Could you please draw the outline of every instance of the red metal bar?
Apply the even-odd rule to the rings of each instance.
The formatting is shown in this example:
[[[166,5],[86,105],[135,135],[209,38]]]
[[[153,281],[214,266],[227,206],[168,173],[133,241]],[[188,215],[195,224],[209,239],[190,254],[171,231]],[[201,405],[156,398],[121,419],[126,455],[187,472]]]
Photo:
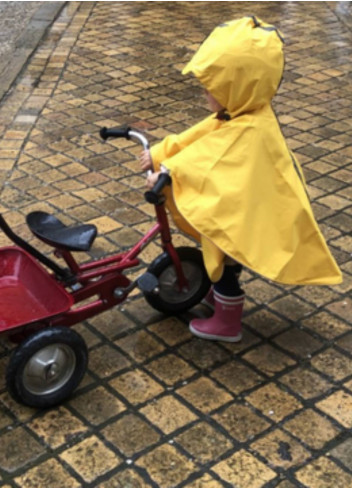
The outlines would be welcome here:
[[[175,249],[171,243],[167,243],[166,245],[165,243],[165,250],[170,256],[173,262],[178,280],[179,288],[180,292],[181,291],[185,289],[188,289],[189,285],[189,283],[184,274],[182,267],[181,262],[177,253]]]
[[[70,251],[62,250],[56,250],[55,254],[58,256],[63,258],[70,269],[74,274],[78,273],[80,268],[77,262],[74,258]]]
[[[165,209],[164,205],[155,206],[156,213],[158,222],[159,222],[161,230],[160,231],[163,249],[169,254],[173,262],[178,280],[179,287],[180,291],[188,287],[189,285],[183,271],[179,257],[172,243],[172,238],[168,218]]]
[[[120,273],[110,273],[112,274],[107,274],[100,279],[92,282],[83,286],[79,289],[72,292],[72,296],[75,304],[79,303],[80,301],[85,300],[92,296],[97,295],[105,299],[110,296],[113,292],[112,291],[119,287],[127,287],[131,282],[126,276]]]
[[[81,322],[109,309],[125,300],[126,296],[119,297],[115,297],[114,292],[117,288],[123,289],[129,286],[131,282],[128,278],[121,274],[111,274],[91,284],[84,286],[80,289],[72,293],[75,304],[98,295],[99,298],[81,306],[73,307],[68,311],[60,315],[50,319],[50,325],[57,325],[70,326]]]
[[[121,254],[114,255],[110,257],[97,260],[80,265],[80,271],[84,271],[93,269],[98,268],[101,266],[105,266],[114,263],[118,262],[117,263],[121,261],[125,255],[125,253],[119,253]]]
[[[117,301],[113,304],[98,300],[88,304],[76,309],[72,309],[63,315],[53,318],[50,322],[50,326],[71,326],[86,320],[109,309],[113,305],[117,304],[124,299]]]
[[[171,243],[172,238],[171,237],[170,229],[167,215],[165,209],[164,205],[156,205],[155,208],[157,219],[159,225],[161,237],[163,248],[164,248],[166,244]]]
[[[124,269],[131,268],[135,266],[139,265],[140,261],[138,259],[134,260],[130,260],[129,262],[120,263],[114,266],[102,267],[90,272],[82,272],[84,273],[79,272],[76,277],[78,282],[85,282],[101,276],[109,274],[118,273],[124,270]]]
[[[105,258],[79,265],[78,264],[70,252],[65,251],[61,252],[61,255],[64,259],[72,271],[76,274],[78,281],[86,281],[108,273],[119,272],[126,268],[130,268],[136,266],[140,263],[136,258],[140,253],[154,238],[162,230],[161,226],[158,222],[149,230],[145,236],[141,238],[131,250],[106,258]],[[118,264],[114,266],[109,266],[116,263]]]

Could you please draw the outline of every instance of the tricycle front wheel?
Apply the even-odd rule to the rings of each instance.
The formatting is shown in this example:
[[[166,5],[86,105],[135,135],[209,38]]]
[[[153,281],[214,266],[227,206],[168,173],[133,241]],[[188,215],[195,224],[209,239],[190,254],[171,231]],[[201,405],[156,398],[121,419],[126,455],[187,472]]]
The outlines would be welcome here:
[[[189,285],[181,291],[179,286],[176,271],[170,255],[166,252],[155,259],[153,263],[149,266],[148,271],[157,277],[159,284],[159,294],[145,294],[146,299],[152,307],[164,313],[171,314],[175,314],[183,312],[193,307],[201,301],[209,290],[211,284],[205,269],[201,251],[195,248],[187,247],[180,247],[175,249],[179,257],[184,275]]]
[[[58,404],[67,398],[79,384],[86,370],[88,358],[87,347],[82,337],[73,330],[63,327],[48,327],[33,334],[24,340],[16,349],[11,358],[7,369],[6,380],[8,391],[15,400],[31,407],[46,408]]]

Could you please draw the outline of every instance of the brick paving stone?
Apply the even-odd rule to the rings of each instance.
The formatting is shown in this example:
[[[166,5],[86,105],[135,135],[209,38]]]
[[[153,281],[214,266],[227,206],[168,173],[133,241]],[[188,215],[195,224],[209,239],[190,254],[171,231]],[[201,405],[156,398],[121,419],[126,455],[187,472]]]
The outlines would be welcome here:
[[[239,450],[230,457],[219,463],[213,467],[214,472],[218,474],[221,478],[229,483],[234,487],[265,487],[268,482],[275,477],[275,472],[270,468],[247,451],[243,450]]]
[[[335,380],[342,380],[349,377],[351,373],[352,367],[352,359],[336,350],[337,349],[329,348],[317,355],[312,358],[311,363],[316,369],[324,373],[329,377]]]
[[[44,453],[45,449],[34,437],[21,427],[17,427],[16,429],[4,433],[0,438],[1,443],[3,447],[0,456],[0,468],[11,473],[26,465],[28,463],[34,460]]]
[[[179,443],[198,463],[203,464],[213,461],[221,456],[227,451],[233,447],[233,442],[226,437],[221,433],[210,425],[204,422],[202,422],[195,425],[187,431],[175,438],[175,441]]]
[[[250,314],[244,318],[244,322],[252,328],[258,333],[263,336],[268,338],[275,335],[280,332],[288,328],[290,323],[285,319],[276,315],[266,309],[262,309],[257,311],[252,314]]]
[[[74,408],[80,415],[93,425],[98,425],[115,416],[125,410],[125,405],[117,398],[102,387],[96,387],[98,388],[88,391],[88,392],[76,397],[70,402],[70,406]]]
[[[197,488],[214,488],[225,487],[222,483],[215,479],[213,477],[206,473],[204,473],[201,477],[191,480],[193,481],[188,484],[188,487]]]
[[[302,464],[311,457],[311,453],[303,447],[303,445],[292,437],[279,429],[276,429],[253,443],[252,443],[251,448],[256,452],[263,456],[272,466],[277,467],[288,468]]]
[[[247,401],[258,410],[267,417],[279,422],[296,411],[302,408],[302,404],[292,395],[279,388],[275,384],[271,383],[261,387],[245,397]]]
[[[156,377],[162,381],[167,385],[171,386],[182,381],[186,381],[190,377],[196,373],[196,370],[183,360],[173,354],[169,354],[155,360],[145,365],[148,371],[152,373]]]
[[[349,438],[343,442],[335,447],[331,452],[331,455],[337,460],[342,463],[346,468],[351,467],[352,461],[352,438]]]
[[[135,456],[137,453],[158,442],[161,438],[159,433],[142,419],[132,414],[127,414],[122,417],[102,430],[103,436],[112,444],[119,449],[119,451],[128,457]]]
[[[88,431],[88,427],[68,410],[63,407],[59,407],[58,409],[41,413],[39,416],[30,421],[29,426],[33,433],[34,433],[45,442],[46,445],[54,449],[65,444],[69,440],[77,438]]]
[[[106,488],[117,487],[123,487],[146,488],[153,487],[146,483],[142,477],[134,470],[130,469],[126,469],[119,472],[115,475],[110,478],[105,480],[96,487]]]
[[[91,482],[96,479],[96,478],[118,466],[122,460],[115,453],[107,448],[96,436],[91,436],[93,437],[87,438],[64,451],[60,454],[60,458],[72,467],[82,478],[87,483]]]
[[[350,334],[344,336],[339,340],[336,343],[338,346],[347,352],[351,353],[352,351],[352,333],[348,333]]]
[[[306,357],[310,358],[312,354],[323,346],[323,343],[311,336],[305,332],[298,329],[290,329],[290,330],[281,334],[274,339],[275,343],[284,349],[300,357]]]
[[[223,385],[232,393],[239,394],[252,388],[257,385],[262,384],[264,377],[252,369],[233,358],[232,360],[221,366],[212,370],[211,377],[217,380],[217,382]]]
[[[288,356],[281,352],[275,348],[269,345],[263,345],[254,349],[247,353],[243,357],[244,359],[257,367],[260,371],[264,372],[267,376],[271,376],[295,364],[296,362]]]
[[[118,393],[122,394],[127,401],[132,404],[140,404],[152,399],[163,392],[163,389],[161,385],[143,371],[136,368],[135,369],[127,372],[115,378],[110,382],[110,386],[115,389]]]
[[[17,484],[21,487],[51,487],[55,486],[60,487],[81,487],[80,482],[75,479],[56,459],[52,458],[32,468],[23,474],[14,479]]]
[[[271,426],[271,423],[259,416],[249,407],[240,403],[232,404],[228,407],[220,411],[214,415],[214,419],[224,428],[233,439],[241,442],[245,442],[251,440]]]
[[[336,437],[340,431],[328,420],[313,410],[307,409],[284,424],[284,428],[294,435],[308,446],[317,450],[323,448],[325,444]]]
[[[352,481],[351,475],[347,473],[332,461],[325,457],[321,457],[298,471],[297,470],[296,476],[299,482],[302,483],[308,487],[347,487],[351,485]]]
[[[169,394],[153,401],[144,407],[140,409],[140,412],[151,422],[165,433],[169,434],[182,427],[196,420],[198,417],[178,400]]]
[[[332,418],[336,420],[341,425],[351,430],[352,424],[351,408],[352,404],[352,395],[346,392],[339,390],[316,404],[317,407]]]
[[[334,384],[321,375],[318,374],[310,369],[302,367],[293,370],[280,378],[280,382],[291,389],[297,395],[307,400],[324,395],[327,395],[332,388]]]
[[[347,323],[330,314],[326,311],[320,311],[302,322],[302,324],[306,327],[311,331],[318,334],[323,337],[331,340],[340,336],[345,333],[349,332],[351,328]]]
[[[209,379],[205,378],[200,378],[200,379],[190,382],[186,385],[178,389],[176,392],[180,395],[193,406],[204,413],[208,413],[232,400],[232,396]]]
[[[175,447],[169,444],[162,445],[149,452],[137,460],[136,464],[141,467],[149,473],[151,477],[159,487],[169,487],[172,485],[178,485],[192,474],[196,469],[196,465],[184,455],[178,451]]]
[[[189,318],[211,313],[203,305],[179,316],[168,317],[154,310],[136,290],[123,305],[73,327],[88,343],[89,369],[77,391],[62,405],[43,411],[16,404],[5,389],[5,374],[12,346],[5,338],[0,344],[0,439],[3,443],[0,459],[2,486],[39,487],[264,487],[350,487],[352,483],[350,431],[352,427],[352,339],[352,290],[351,227],[352,223],[351,162],[351,46],[352,6],[347,2],[67,2],[0,106],[0,160],[1,198],[0,211],[19,234],[48,254],[48,247],[32,237],[25,224],[25,214],[36,209],[53,213],[66,223],[94,223],[100,231],[90,253],[81,253],[82,262],[130,248],[154,223],[154,209],[144,201],[144,179],[137,160],[140,149],[131,141],[114,140],[103,143],[98,136],[100,128],[128,124],[144,132],[153,143],[171,132],[183,131],[207,115],[200,85],[191,77],[183,77],[179,72],[212,28],[227,19],[254,14],[279,26],[286,37],[286,70],[274,106],[289,144],[302,164],[316,216],[332,251],[345,274],[343,284],[332,287],[288,287],[270,282],[245,269],[241,279],[247,296],[243,319],[244,339],[238,344],[215,343],[192,337],[188,329]],[[157,242],[143,250],[141,266],[128,275],[135,279],[162,250]],[[173,228],[173,241],[178,246],[192,246],[194,242]],[[0,234],[1,247],[10,243]]]

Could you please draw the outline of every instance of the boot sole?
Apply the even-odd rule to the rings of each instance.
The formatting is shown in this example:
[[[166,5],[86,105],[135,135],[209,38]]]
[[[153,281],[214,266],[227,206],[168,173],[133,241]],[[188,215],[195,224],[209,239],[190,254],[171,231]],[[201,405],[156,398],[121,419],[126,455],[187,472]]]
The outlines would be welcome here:
[[[228,336],[214,335],[200,332],[196,330],[191,324],[189,328],[191,333],[198,337],[202,339],[214,340],[226,342],[237,342],[241,341],[242,337],[242,334],[240,333],[236,336]]]

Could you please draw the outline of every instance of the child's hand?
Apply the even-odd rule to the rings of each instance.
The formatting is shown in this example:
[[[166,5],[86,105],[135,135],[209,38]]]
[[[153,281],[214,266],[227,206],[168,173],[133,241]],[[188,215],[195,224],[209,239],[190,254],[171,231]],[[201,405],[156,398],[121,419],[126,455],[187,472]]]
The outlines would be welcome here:
[[[152,190],[155,184],[156,184],[161,173],[160,170],[159,172],[155,172],[148,176],[146,182],[148,189]]]
[[[144,150],[141,154],[139,158],[140,162],[140,165],[142,170],[145,171],[152,169],[153,169],[153,163],[150,152],[149,150]]]

